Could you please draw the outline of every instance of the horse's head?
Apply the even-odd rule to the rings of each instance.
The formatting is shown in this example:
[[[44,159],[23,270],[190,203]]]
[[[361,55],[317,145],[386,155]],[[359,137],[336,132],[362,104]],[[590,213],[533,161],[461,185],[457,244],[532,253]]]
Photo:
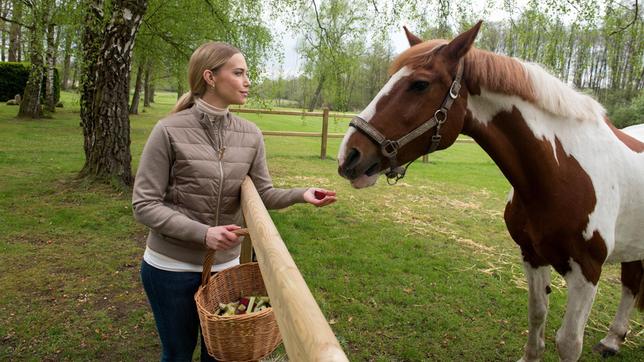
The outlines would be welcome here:
[[[340,175],[350,180],[352,185],[357,188],[372,186],[383,171],[390,178],[400,177],[404,172],[402,165],[415,159],[424,154],[449,147],[453,143],[463,127],[467,102],[465,89],[461,89],[464,63],[463,59],[471,47],[478,33],[481,21],[471,29],[463,33],[450,42],[436,40],[424,42],[405,29],[411,47],[400,55],[393,63],[390,69],[391,76],[389,80],[367,107],[357,117],[353,119],[340,147],[338,158]]]

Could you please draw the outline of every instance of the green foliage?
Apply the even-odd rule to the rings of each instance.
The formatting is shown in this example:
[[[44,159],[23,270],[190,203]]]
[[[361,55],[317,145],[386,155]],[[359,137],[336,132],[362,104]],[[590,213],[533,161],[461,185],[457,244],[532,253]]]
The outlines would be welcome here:
[[[633,98],[629,101],[624,102],[623,92],[614,93],[605,103],[611,105],[607,110],[610,119],[616,127],[621,128],[637,124],[644,124],[644,91],[640,91],[639,95]]]
[[[0,62],[0,102],[4,102],[15,97],[18,94],[22,95],[28,80],[31,67],[30,63],[6,62]],[[60,99],[60,83],[58,70],[54,68],[54,88],[55,100],[57,103]],[[44,76],[43,79],[41,89],[41,99],[44,99],[45,94],[44,93],[46,78]]]

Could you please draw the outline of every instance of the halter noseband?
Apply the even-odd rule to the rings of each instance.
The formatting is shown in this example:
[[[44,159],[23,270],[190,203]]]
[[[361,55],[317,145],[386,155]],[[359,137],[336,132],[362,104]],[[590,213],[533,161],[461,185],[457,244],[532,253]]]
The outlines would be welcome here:
[[[432,117],[416,128],[397,140],[389,140],[365,120],[357,116],[352,119],[349,126],[353,127],[365,134],[370,140],[380,147],[382,155],[388,158],[390,162],[389,168],[385,173],[388,182],[393,179],[395,183],[404,177],[407,168],[413,161],[409,162],[406,166],[399,166],[396,157],[398,150],[399,149],[425,133],[434,127],[434,134],[427,154],[434,152],[437,148],[441,139],[440,130],[441,126],[446,122],[449,110],[454,102],[459,96],[463,71],[463,59],[461,58],[459,62],[456,75],[439,109],[435,111]]]

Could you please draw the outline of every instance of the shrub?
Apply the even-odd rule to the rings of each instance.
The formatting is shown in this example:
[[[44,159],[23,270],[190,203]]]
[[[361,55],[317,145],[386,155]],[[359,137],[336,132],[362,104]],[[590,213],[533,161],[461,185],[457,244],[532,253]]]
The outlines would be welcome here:
[[[31,63],[4,62],[0,62],[0,103],[14,98],[17,93],[23,96],[31,67]],[[56,104],[60,99],[60,83],[58,71],[55,67],[54,72],[54,96]],[[42,83],[42,89],[45,90],[46,79],[46,75],[44,75]],[[44,90],[42,93],[42,97],[44,100]]]
[[[612,107],[609,107],[608,111],[609,117],[615,126],[619,128],[623,128],[632,125],[644,123],[644,91],[641,91],[638,96],[632,98],[629,103],[622,104],[618,104]]]

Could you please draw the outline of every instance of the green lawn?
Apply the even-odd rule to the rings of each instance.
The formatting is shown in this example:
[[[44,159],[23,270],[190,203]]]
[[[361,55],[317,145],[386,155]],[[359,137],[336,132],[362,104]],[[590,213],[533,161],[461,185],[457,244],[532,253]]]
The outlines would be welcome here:
[[[357,191],[337,176],[335,156],[340,140],[329,140],[329,160],[319,160],[319,139],[267,136],[266,141],[269,166],[276,186],[321,186],[338,191],[338,203],[322,209],[300,204],[271,214],[316,299],[351,361],[514,361],[520,358],[527,330],[527,294],[519,253],[505,230],[501,212],[509,186],[491,160],[474,144],[457,144],[449,150],[431,156],[431,164],[414,163],[403,181],[389,187],[382,179],[376,187]],[[74,178],[84,163],[82,131],[79,126],[78,95],[63,92],[64,106],[50,120],[15,120],[17,108],[0,104],[0,297],[0,360],[158,361],[159,347],[153,320],[137,275],[147,229],[133,221],[129,195],[105,186],[90,185]],[[600,359],[589,351],[593,344],[601,339],[616,309],[620,292],[618,267],[606,268],[585,335],[583,361]],[[168,112],[176,96],[161,93],[152,107],[131,118],[133,166],[154,123]],[[321,119],[306,117],[242,114],[265,130],[320,131]],[[546,361],[557,361],[553,339],[564,311],[565,291],[563,280],[554,274],[547,329]],[[617,361],[639,361],[644,351],[642,313],[634,313],[630,337]],[[348,119],[331,120],[329,132],[345,132]]]

